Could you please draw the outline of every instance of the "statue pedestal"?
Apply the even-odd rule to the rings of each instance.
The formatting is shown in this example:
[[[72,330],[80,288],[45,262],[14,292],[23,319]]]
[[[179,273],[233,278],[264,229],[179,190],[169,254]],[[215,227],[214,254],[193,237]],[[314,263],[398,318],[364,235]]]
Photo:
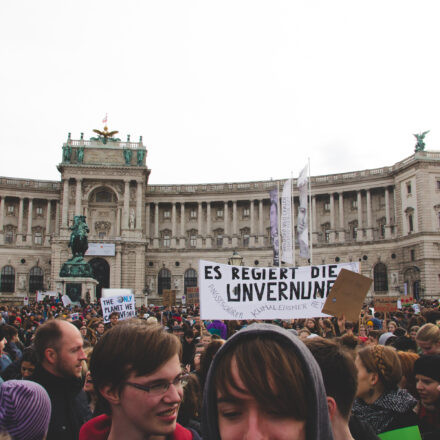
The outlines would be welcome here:
[[[59,293],[60,291],[62,295],[67,294],[70,298],[72,302],[78,302],[81,298],[87,302],[94,302],[96,299],[96,286],[100,283],[92,277],[60,277],[55,279],[56,288]]]

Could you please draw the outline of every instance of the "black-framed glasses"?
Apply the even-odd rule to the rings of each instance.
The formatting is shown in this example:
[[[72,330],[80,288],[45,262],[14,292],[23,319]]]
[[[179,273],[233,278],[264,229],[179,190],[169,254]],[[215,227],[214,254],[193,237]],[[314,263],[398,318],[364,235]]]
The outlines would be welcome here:
[[[162,382],[151,385],[141,385],[136,383],[130,382],[125,382],[125,384],[149,393],[155,395],[165,394],[168,390],[171,385],[184,387],[188,382],[189,374],[181,374],[174,380],[170,382]]]

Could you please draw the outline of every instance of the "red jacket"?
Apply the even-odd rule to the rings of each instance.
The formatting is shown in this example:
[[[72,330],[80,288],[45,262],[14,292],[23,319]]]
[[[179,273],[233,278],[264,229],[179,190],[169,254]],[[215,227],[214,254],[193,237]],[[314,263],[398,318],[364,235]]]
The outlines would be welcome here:
[[[79,440],[107,440],[110,432],[111,424],[111,417],[105,414],[104,414],[97,417],[93,418],[84,424],[81,429],[79,435]],[[191,432],[185,428],[178,424],[176,424],[176,428],[173,434],[170,438],[170,440],[193,440],[193,436]]]

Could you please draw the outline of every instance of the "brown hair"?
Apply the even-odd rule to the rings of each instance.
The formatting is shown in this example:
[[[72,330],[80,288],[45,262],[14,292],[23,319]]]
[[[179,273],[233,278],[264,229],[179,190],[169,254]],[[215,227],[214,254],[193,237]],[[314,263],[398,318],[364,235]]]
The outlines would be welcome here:
[[[348,419],[356,393],[357,387],[357,371],[352,356],[335,341],[321,338],[313,338],[304,342],[312,353],[320,368],[322,374],[327,396],[334,398],[340,413],[344,418]]]
[[[414,373],[414,366],[415,362],[419,357],[419,355],[415,353],[402,351],[397,351],[398,356],[401,364],[402,371],[402,375],[405,379],[406,383],[405,389],[406,389],[415,397],[417,396],[416,385],[416,381]]]
[[[139,376],[153,373],[176,354],[181,355],[182,348],[179,340],[176,336],[164,331],[161,326],[146,325],[144,320],[133,319],[122,322],[105,333],[98,341],[93,351],[90,362],[90,369],[95,389],[101,402],[108,414],[110,410],[108,402],[101,395],[100,391],[105,385],[110,385],[112,389],[121,389],[128,377],[133,373]]]
[[[402,377],[402,370],[399,358],[396,352],[392,347],[380,345],[376,345],[374,346],[368,346],[359,350],[358,355],[367,371],[371,373],[373,372],[378,374],[380,383],[383,385],[385,391],[388,391],[396,389]]]
[[[439,343],[440,341],[440,329],[437,325],[430,323],[428,323],[424,325],[417,331],[416,337],[416,341],[429,342],[435,344]]]
[[[303,373],[303,368],[300,361],[286,340],[275,338],[271,335],[253,335],[248,338],[243,338],[225,352],[218,362],[214,381],[217,392],[227,396],[232,389],[241,392],[245,391],[236,382],[232,375],[231,363],[236,362],[239,376],[246,389],[246,393],[252,395],[257,401],[261,408],[269,413],[273,413],[274,409],[281,415],[293,417],[298,420],[306,420],[307,416],[307,391],[306,380]],[[250,366],[260,366],[257,368],[250,368]]]
[[[40,363],[44,360],[44,353],[47,348],[52,348],[58,351],[60,341],[63,335],[62,330],[60,324],[60,320],[56,319],[52,319],[39,326],[35,334],[34,345],[37,358]]]

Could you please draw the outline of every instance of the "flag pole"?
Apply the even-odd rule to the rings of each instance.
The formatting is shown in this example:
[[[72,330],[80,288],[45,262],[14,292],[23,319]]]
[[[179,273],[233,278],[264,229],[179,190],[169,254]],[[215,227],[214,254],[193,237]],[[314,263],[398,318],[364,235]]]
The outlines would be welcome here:
[[[310,260],[310,265],[314,264],[313,263],[313,224],[312,217],[314,213],[313,214],[311,195],[311,186],[310,165],[310,156],[308,159],[308,179],[309,201],[309,213],[310,211],[309,220],[309,238]]]
[[[293,171],[291,171],[291,212],[292,232],[292,257],[293,267],[296,267],[295,246],[295,238],[296,240],[295,231],[295,206],[294,202],[293,185]]]
[[[280,201],[281,203],[280,194],[280,190],[279,179],[277,182],[277,210],[278,230],[278,266],[281,267],[282,248],[281,241],[282,240],[281,235],[281,226],[280,205]]]

